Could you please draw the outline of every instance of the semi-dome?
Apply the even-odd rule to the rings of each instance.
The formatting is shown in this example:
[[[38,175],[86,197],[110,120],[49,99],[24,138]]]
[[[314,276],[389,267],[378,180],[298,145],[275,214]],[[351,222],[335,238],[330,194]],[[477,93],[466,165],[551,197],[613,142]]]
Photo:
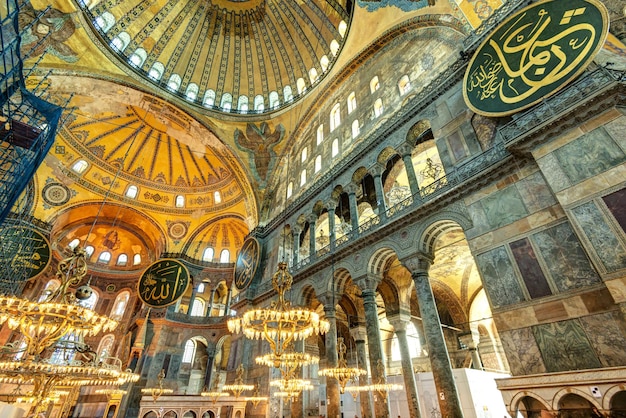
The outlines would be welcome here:
[[[118,2],[88,2],[83,0],[82,8],[91,18],[92,26],[115,53],[119,54],[132,69],[163,89],[176,94],[200,107],[224,112],[245,114],[264,113],[289,105],[306,93],[328,73],[344,42],[352,13],[352,1],[311,0],[306,2],[287,0],[208,0],[183,2],[159,0],[149,3],[138,0]]]

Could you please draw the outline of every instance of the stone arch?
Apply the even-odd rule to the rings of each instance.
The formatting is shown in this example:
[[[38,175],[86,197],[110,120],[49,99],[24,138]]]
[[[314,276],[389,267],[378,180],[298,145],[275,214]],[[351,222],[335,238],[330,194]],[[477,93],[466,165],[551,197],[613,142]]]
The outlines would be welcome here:
[[[394,248],[394,244],[390,241],[386,241],[380,243],[374,250],[369,258],[367,266],[367,272],[378,275],[381,277],[383,276],[386,267],[392,258],[393,259],[399,253],[398,248]]]
[[[539,411],[543,410],[550,411],[549,403],[540,396],[531,391],[525,391],[516,394],[511,400],[509,408],[509,411],[513,417],[518,415],[516,413],[519,409],[520,404],[524,403],[524,410],[532,410],[530,411],[539,410]],[[529,406],[532,409],[528,409]]]
[[[604,396],[602,402],[604,410],[613,413],[618,411],[623,414],[626,409],[626,385],[620,384],[612,387],[605,391]],[[618,405],[621,408],[617,410]],[[619,405],[616,404],[619,402]]]
[[[354,184],[359,185],[365,176],[369,174],[369,173],[368,169],[363,166],[360,166],[354,171],[352,175],[351,180]]]
[[[459,228],[464,232],[473,226],[471,220],[464,215],[456,212],[448,211],[444,211],[431,216],[427,218],[422,222],[420,227],[416,232],[414,236],[416,240],[413,247],[426,254],[433,255],[436,242],[438,238],[446,232]]]
[[[431,129],[431,125],[429,119],[422,119],[413,124],[409,130],[406,135],[405,141],[410,145],[414,147],[417,143],[419,138],[426,132]]]
[[[386,166],[388,160],[399,154],[396,149],[393,148],[393,147],[387,146],[381,150],[378,155],[376,159],[377,162],[383,166]]]
[[[444,283],[440,281],[431,279],[430,281],[434,297],[438,301],[443,303],[447,308],[455,324],[466,324],[468,320],[467,314],[461,304],[461,302],[454,291]],[[441,306],[438,302],[436,306]]]
[[[387,314],[395,314],[399,312],[400,308],[400,295],[399,290],[396,285],[393,281],[386,277],[378,284],[377,291],[381,296],[384,302],[385,306],[385,310]]]
[[[564,399],[570,396],[577,396],[587,401],[591,405],[601,408],[602,406],[598,403],[599,402],[587,393],[577,388],[573,387],[567,387],[569,388],[564,388],[555,393],[552,402],[552,408],[555,412],[561,409],[561,404]]]

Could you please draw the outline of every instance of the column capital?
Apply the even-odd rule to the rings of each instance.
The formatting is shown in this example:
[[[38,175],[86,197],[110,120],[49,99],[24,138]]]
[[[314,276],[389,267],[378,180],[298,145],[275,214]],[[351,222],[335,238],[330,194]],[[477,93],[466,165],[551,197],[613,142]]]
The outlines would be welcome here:
[[[300,234],[302,231],[302,226],[298,224],[293,224],[295,225],[291,226],[291,230],[292,234],[296,236]]]
[[[412,152],[414,148],[414,147],[409,144],[405,143],[402,143],[397,149],[397,151],[401,154],[403,158],[408,156],[412,156]]]
[[[336,295],[333,295],[329,292],[322,294],[318,295],[317,298],[323,306],[324,312],[327,317],[331,316],[334,317],[336,312],[336,305],[339,301],[340,298]]]
[[[216,354],[217,348],[215,344],[212,344],[210,342],[206,348],[206,352],[209,357],[214,357]]]
[[[365,273],[367,274],[352,280],[363,292],[370,291],[375,292],[378,285],[382,280],[382,276],[379,276],[373,273]]]
[[[345,186],[344,185],[343,190],[350,195],[352,195],[356,194],[357,191],[360,186],[352,182],[351,182]]]
[[[394,331],[406,331],[406,328],[411,319],[410,312],[402,311],[391,315],[387,315],[387,319],[390,324],[394,327]]]
[[[367,341],[367,330],[365,325],[358,325],[350,328],[349,332],[352,337],[355,341],[356,342],[363,341]]]
[[[318,218],[318,215],[314,213],[310,213],[306,216],[306,220],[311,224],[316,222]]]
[[[334,199],[330,198],[332,199],[329,199],[324,202],[324,206],[329,212],[332,211],[334,212],[338,205],[338,200]]]
[[[401,261],[402,265],[407,268],[412,275],[420,273],[428,273],[429,269],[433,262],[433,257],[427,254],[421,252],[405,257],[403,257]]]
[[[368,170],[372,176],[376,177],[377,176],[381,176],[384,171],[386,167],[379,163],[376,163],[372,165]]]

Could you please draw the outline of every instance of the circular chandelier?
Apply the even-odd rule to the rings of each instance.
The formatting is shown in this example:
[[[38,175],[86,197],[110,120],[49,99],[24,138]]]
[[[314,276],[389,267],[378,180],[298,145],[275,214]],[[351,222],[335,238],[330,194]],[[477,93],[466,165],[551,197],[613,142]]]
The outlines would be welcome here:
[[[340,387],[340,392],[344,393],[347,383],[367,373],[366,371],[357,367],[348,367],[345,357],[347,350],[343,337],[338,337],[337,342],[338,354],[339,358],[337,367],[323,369],[318,371],[318,375],[336,379],[338,380]]]
[[[258,389],[258,387],[256,387],[254,392],[253,395],[245,398],[246,401],[250,401],[255,407],[262,401],[267,401],[269,397],[264,396],[260,396]]]
[[[215,379],[214,384],[210,391],[205,391],[201,392],[201,396],[203,397],[207,397],[211,399],[213,404],[215,404],[220,397],[229,396],[230,396],[230,394],[221,390],[218,389],[217,379]]]
[[[368,385],[369,390],[379,392],[382,397],[385,398],[388,391],[402,390],[403,386],[399,384],[387,383],[385,376],[385,371],[384,366],[381,359],[378,359],[377,364],[377,369],[379,378],[377,382],[372,384]]]
[[[302,391],[306,390],[310,390],[314,389],[314,387],[309,380],[291,378],[289,379],[276,379],[270,381],[270,386],[279,388],[274,394],[274,395],[278,397],[284,397],[295,398],[299,396]]]
[[[142,388],[140,393],[151,395],[155,404],[159,397],[165,394],[169,394],[173,393],[173,389],[163,388],[163,381],[165,377],[165,372],[163,368],[157,376],[158,382],[158,386],[151,388]]]
[[[242,392],[245,391],[254,389],[254,385],[245,384],[243,378],[244,369],[241,363],[236,370],[237,376],[233,384],[227,384],[222,387],[223,390],[232,392],[235,398],[239,398]]]
[[[255,358],[255,362],[260,365],[265,365],[265,366],[278,368],[282,371],[289,370],[293,370],[299,367],[319,363],[319,357],[317,356],[306,353],[294,352],[285,352],[281,354],[283,355],[277,356],[273,353],[269,353]]]
[[[265,339],[269,344],[274,357],[273,364],[280,364],[285,353],[289,352],[288,347],[293,341],[304,340],[310,336],[326,333],[330,327],[329,322],[323,319],[315,312],[303,307],[292,307],[289,301],[285,301],[285,294],[291,287],[293,279],[287,270],[286,262],[279,262],[277,270],[272,277],[272,285],[278,296],[278,300],[271,303],[270,308],[249,310],[239,318],[231,318],[227,324],[230,332],[237,333],[242,332],[248,339]]]

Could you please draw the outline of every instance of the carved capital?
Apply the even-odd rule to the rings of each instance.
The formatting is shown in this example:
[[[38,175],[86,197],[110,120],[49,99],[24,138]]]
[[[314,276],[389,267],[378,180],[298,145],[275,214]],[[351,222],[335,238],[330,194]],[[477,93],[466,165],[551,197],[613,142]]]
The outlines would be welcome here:
[[[312,224],[316,223],[317,219],[318,219],[318,215],[314,213],[310,213],[306,216],[306,220],[310,223],[308,224]]]
[[[401,311],[396,314],[391,315],[387,315],[387,319],[389,323],[393,326],[395,331],[406,331],[406,328],[411,319],[410,312]]]
[[[370,174],[374,177],[376,177],[381,176],[384,171],[386,167],[379,163],[375,163],[375,164],[371,166],[368,170]]]
[[[358,325],[351,328],[350,329],[350,334],[354,340],[356,342],[363,341],[363,342],[367,341],[367,330],[365,325]]]
[[[324,203],[324,207],[330,212],[334,212],[338,205],[338,201],[335,199],[330,199],[325,202]]]
[[[301,225],[297,224],[291,226],[291,231],[293,236],[296,237],[300,235],[302,231],[302,229]]]
[[[382,280],[382,276],[379,276],[372,273],[368,273],[358,278],[352,280],[364,293],[368,291],[375,292],[378,285]]]
[[[397,151],[401,154],[403,158],[410,157],[412,156],[413,147],[410,144],[404,143],[397,148]]]
[[[334,295],[330,292],[326,292],[328,293],[318,295],[317,298],[322,305],[325,313],[327,317],[331,316],[334,317],[336,310],[336,305],[339,301],[340,297],[339,295]]]
[[[356,193],[360,187],[360,186],[350,182],[344,187],[343,188],[344,191],[350,195],[352,195],[356,194]]]
[[[425,253],[417,253],[410,256],[404,257],[401,261],[402,265],[406,267],[413,276],[420,273],[424,274],[428,274],[429,269],[433,262],[433,258]]]

